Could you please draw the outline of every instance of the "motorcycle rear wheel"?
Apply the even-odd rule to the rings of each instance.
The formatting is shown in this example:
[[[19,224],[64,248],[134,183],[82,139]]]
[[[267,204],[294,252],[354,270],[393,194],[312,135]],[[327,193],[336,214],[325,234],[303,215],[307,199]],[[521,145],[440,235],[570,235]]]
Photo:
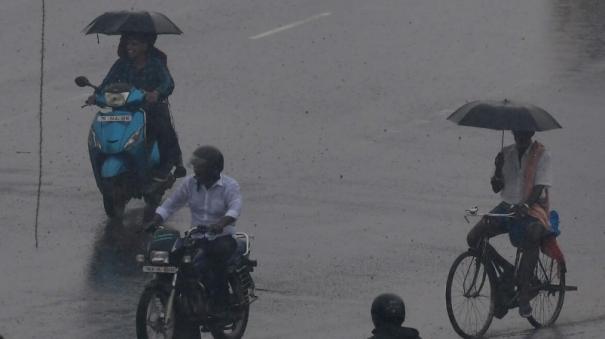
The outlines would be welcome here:
[[[210,330],[215,339],[239,339],[243,337],[248,322],[249,312],[249,304],[245,299],[243,288],[239,280],[235,277],[229,280],[230,290],[231,288],[230,295],[231,300],[235,300],[237,305],[233,306],[231,312],[232,321],[226,325],[216,326],[211,326]]]

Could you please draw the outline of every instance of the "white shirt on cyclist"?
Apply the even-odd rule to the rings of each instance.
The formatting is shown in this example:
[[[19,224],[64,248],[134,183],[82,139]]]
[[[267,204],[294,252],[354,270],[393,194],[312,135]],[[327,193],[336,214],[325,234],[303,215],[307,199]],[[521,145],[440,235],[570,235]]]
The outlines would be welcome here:
[[[517,204],[523,202],[523,189],[524,173],[527,166],[530,149],[526,150],[519,163],[518,151],[516,145],[514,144],[503,148],[502,152],[504,157],[504,162],[502,171],[504,182],[504,187],[500,193],[503,201],[512,204]],[[553,178],[552,177],[550,152],[544,151],[537,165],[534,181],[534,185],[543,185],[549,187],[552,185]]]
[[[190,209],[191,215],[191,223],[193,226],[206,225],[210,225],[219,221],[222,217],[227,216],[237,219],[240,215],[242,204],[242,198],[239,185],[236,180],[228,176],[221,174],[220,178],[208,190],[204,185],[200,184],[198,190],[198,183],[195,176],[189,176],[184,179],[178,189],[160,206],[156,209],[156,213],[160,215],[165,221],[178,210],[187,204]],[[218,237],[226,235],[233,235],[236,231],[235,226],[235,222],[223,228],[223,232],[215,235],[209,234],[202,235],[210,241]]]

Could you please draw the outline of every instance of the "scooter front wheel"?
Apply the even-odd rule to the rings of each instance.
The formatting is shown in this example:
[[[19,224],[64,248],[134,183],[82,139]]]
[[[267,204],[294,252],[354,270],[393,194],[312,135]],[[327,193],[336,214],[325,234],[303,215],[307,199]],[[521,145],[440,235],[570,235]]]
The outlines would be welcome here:
[[[109,182],[106,186],[105,192],[103,192],[103,203],[104,209],[108,217],[115,219],[121,219],[124,215],[126,204],[126,200],[122,191],[119,186],[113,182]]]

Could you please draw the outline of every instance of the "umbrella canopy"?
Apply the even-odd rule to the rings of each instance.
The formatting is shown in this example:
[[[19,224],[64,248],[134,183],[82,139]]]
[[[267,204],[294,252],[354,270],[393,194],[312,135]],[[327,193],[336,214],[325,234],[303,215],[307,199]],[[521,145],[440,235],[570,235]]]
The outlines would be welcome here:
[[[447,119],[460,125],[500,130],[537,131],[544,131],[554,129],[563,128],[550,114],[543,109],[533,105],[517,103],[507,100],[501,101],[475,101],[467,103],[459,108],[447,118]]]
[[[141,33],[168,34],[182,34],[182,31],[168,18],[164,14],[156,12],[138,11],[115,11],[104,13],[96,18],[89,24],[83,30],[85,34],[95,34],[118,35],[126,32]]]

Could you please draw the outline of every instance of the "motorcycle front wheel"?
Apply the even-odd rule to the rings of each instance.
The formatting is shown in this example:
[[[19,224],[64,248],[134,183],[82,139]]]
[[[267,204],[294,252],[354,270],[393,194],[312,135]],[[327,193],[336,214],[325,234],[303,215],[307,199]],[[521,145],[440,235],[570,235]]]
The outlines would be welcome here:
[[[136,327],[137,339],[200,339],[200,333],[199,326],[179,317],[178,313],[175,312],[175,305],[173,305],[168,322],[166,322],[167,310],[167,306],[169,294],[157,285],[153,285],[146,288],[140,298],[136,316]]]
[[[159,288],[146,288],[140,298],[136,315],[136,331],[138,339],[174,339],[175,325],[175,313],[173,308],[169,317],[168,322],[166,322],[167,312],[168,294]]]

